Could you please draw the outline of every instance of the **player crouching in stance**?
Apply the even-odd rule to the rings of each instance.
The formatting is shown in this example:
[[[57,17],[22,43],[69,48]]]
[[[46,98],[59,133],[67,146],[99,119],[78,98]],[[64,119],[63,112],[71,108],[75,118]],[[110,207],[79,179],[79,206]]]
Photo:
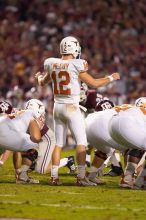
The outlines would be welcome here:
[[[96,151],[95,152],[94,158],[92,162],[88,176],[89,180],[96,183],[97,184],[102,184],[104,183],[101,179],[97,178],[97,173],[99,169],[103,165],[107,158],[112,156],[115,150],[116,149],[121,150],[125,150],[123,146],[119,146],[111,137],[109,133],[108,126],[109,122],[113,116],[113,115],[117,113],[112,102],[109,100],[101,100],[97,105],[98,109],[102,109],[104,111],[100,111],[89,114],[85,120],[86,125],[86,129],[87,139],[90,144],[95,147]]]
[[[139,188],[145,186],[145,167],[144,169],[139,175],[135,181],[134,178],[134,173],[136,169],[138,163],[143,155],[143,154],[146,149],[146,132],[145,134],[146,128],[146,102],[144,103],[130,108],[124,111],[120,111],[117,115],[113,116],[113,117],[109,124],[109,129],[111,137],[120,144],[122,144],[130,150],[128,158],[128,160],[124,173],[124,175],[121,181],[120,186],[126,188],[132,188],[136,186]]]
[[[38,113],[37,123],[39,123],[39,126],[41,130],[41,136],[42,136],[41,140],[38,145],[37,150],[36,152],[36,149],[30,150],[26,152],[13,152],[13,162],[15,170],[16,183],[29,183],[36,184],[40,181],[30,178],[27,173],[30,170],[34,170],[40,174],[44,174],[50,171],[52,153],[55,145],[55,141],[54,132],[50,129],[47,126],[44,121],[45,119],[45,108],[42,102],[36,99],[30,99],[26,104],[26,109],[37,111]],[[71,173],[75,172],[74,156],[70,156],[65,158],[61,159],[59,167],[60,167],[67,166],[70,172]],[[9,114],[13,111],[14,113],[14,111],[12,107],[8,102],[3,101],[1,102],[0,103],[0,111],[1,115],[8,114]],[[2,166],[9,156],[11,151],[7,150],[5,150],[1,156],[0,164]]]
[[[40,182],[31,178],[27,175],[27,171],[30,170],[35,170],[37,173],[44,174],[50,171],[52,153],[54,149],[55,145],[55,139],[54,132],[46,125],[45,120],[45,107],[43,103],[39,100],[35,99],[30,99],[26,104],[25,109],[37,111],[39,117],[37,118],[37,122],[41,131],[41,139],[38,145],[37,152],[35,151],[25,152],[19,153],[21,152],[16,152],[13,157],[13,161],[16,172],[16,182],[19,183],[31,183],[36,184]],[[71,173],[75,171],[74,159],[73,155],[65,158],[61,159],[59,167],[67,166],[69,168],[70,172]],[[20,169],[20,166],[21,161],[22,159],[22,165]]]
[[[81,52],[81,48],[79,42],[76,38],[70,36],[63,39],[60,44],[60,50],[61,58],[49,58],[45,60],[44,65],[44,76],[40,72],[36,74],[36,78],[40,87],[52,81],[53,85],[55,103],[54,104],[54,117],[55,131],[56,145],[54,150],[52,159],[51,182],[52,185],[58,185],[59,181],[58,171],[60,160],[61,149],[65,145],[66,141],[66,135],[68,127],[69,127],[77,145],[76,148],[76,156],[78,167],[77,181],[77,185],[94,185],[86,179],[85,174],[85,165],[86,147],[87,143],[86,136],[84,120],[79,107],[81,81],[85,82],[86,84],[96,88],[107,85],[114,80],[118,80],[120,77],[118,73],[114,73],[110,76],[105,77],[100,79],[95,79],[87,73],[88,69],[88,65],[86,61],[80,58]]]
[[[22,110],[20,111],[15,112],[17,113],[5,114],[0,117],[0,149],[5,150],[24,152],[25,152],[25,162],[30,158],[30,154],[35,151],[35,156],[37,156],[37,150],[36,150],[41,139],[41,133],[36,119],[39,117],[38,112],[30,110]],[[25,166],[24,166],[20,175],[20,177],[23,171],[27,171]],[[1,111],[5,112],[2,106],[1,107]]]

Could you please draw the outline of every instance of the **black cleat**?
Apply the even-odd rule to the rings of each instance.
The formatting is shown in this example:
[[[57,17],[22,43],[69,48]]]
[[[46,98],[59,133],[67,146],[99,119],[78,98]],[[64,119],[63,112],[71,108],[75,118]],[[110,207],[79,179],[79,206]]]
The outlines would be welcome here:
[[[74,156],[69,156],[68,159],[68,161],[66,165],[69,169],[69,173],[75,173],[76,169],[75,164]]]
[[[116,166],[115,167],[112,163],[111,165],[111,168],[108,173],[105,173],[104,176],[112,176],[110,177],[121,176],[123,174],[123,170],[121,165],[120,163],[120,167]]]

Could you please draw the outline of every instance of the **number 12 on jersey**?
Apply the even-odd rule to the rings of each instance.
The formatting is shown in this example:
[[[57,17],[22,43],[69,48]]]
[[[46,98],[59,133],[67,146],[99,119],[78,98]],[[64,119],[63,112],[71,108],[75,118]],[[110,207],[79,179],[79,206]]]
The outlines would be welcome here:
[[[53,71],[52,74],[52,78],[54,86],[54,94],[57,95],[70,95],[71,93],[71,89],[69,88],[66,87],[70,84],[70,77],[68,72],[66,71],[60,71],[57,75],[55,71]]]

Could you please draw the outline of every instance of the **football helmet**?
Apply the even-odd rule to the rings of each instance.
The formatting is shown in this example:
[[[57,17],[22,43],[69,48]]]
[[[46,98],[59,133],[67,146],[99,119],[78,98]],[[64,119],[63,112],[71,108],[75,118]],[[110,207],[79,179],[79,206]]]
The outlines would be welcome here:
[[[45,114],[45,106],[44,105],[40,100],[36,99],[30,99],[27,103],[26,101],[25,109],[28,109],[37,111],[39,116],[44,116]]]
[[[63,38],[60,44],[60,54],[71,54],[73,55],[75,59],[79,57],[80,57],[81,53],[81,48],[79,42],[75,37],[69,36],[64,38]]]
[[[107,109],[110,109],[114,107],[114,103],[112,101],[108,100],[103,100],[98,103],[97,104],[95,108],[95,111],[103,111]]]
[[[6,101],[0,101],[0,115],[2,113],[7,114],[11,114],[13,109],[12,105],[8,102]]]
[[[136,98],[135,105],[137,107],[138,107],[145,103],[146,103],[146,97],[141,97],[137,99]]]

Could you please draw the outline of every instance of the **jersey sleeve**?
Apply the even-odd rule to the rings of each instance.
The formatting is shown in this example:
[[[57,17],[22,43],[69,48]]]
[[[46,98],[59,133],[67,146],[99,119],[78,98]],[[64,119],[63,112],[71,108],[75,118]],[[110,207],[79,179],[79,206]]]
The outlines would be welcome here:
[[[45,71],[50,72],[51,68],[51,62],[52,64],[51,60],[53,59],[49,58],[45,60],[44,63],[44,69]]]
[[[77,59],[76,67],[79,73],[88,71],[88,64],[86,60],[80,59],[78,61]]]
[[[27,111],[26,109],[26,116],[29,117],[30,120],[32,120],[40,117],[40,115],[37,111],[28,109]]]

